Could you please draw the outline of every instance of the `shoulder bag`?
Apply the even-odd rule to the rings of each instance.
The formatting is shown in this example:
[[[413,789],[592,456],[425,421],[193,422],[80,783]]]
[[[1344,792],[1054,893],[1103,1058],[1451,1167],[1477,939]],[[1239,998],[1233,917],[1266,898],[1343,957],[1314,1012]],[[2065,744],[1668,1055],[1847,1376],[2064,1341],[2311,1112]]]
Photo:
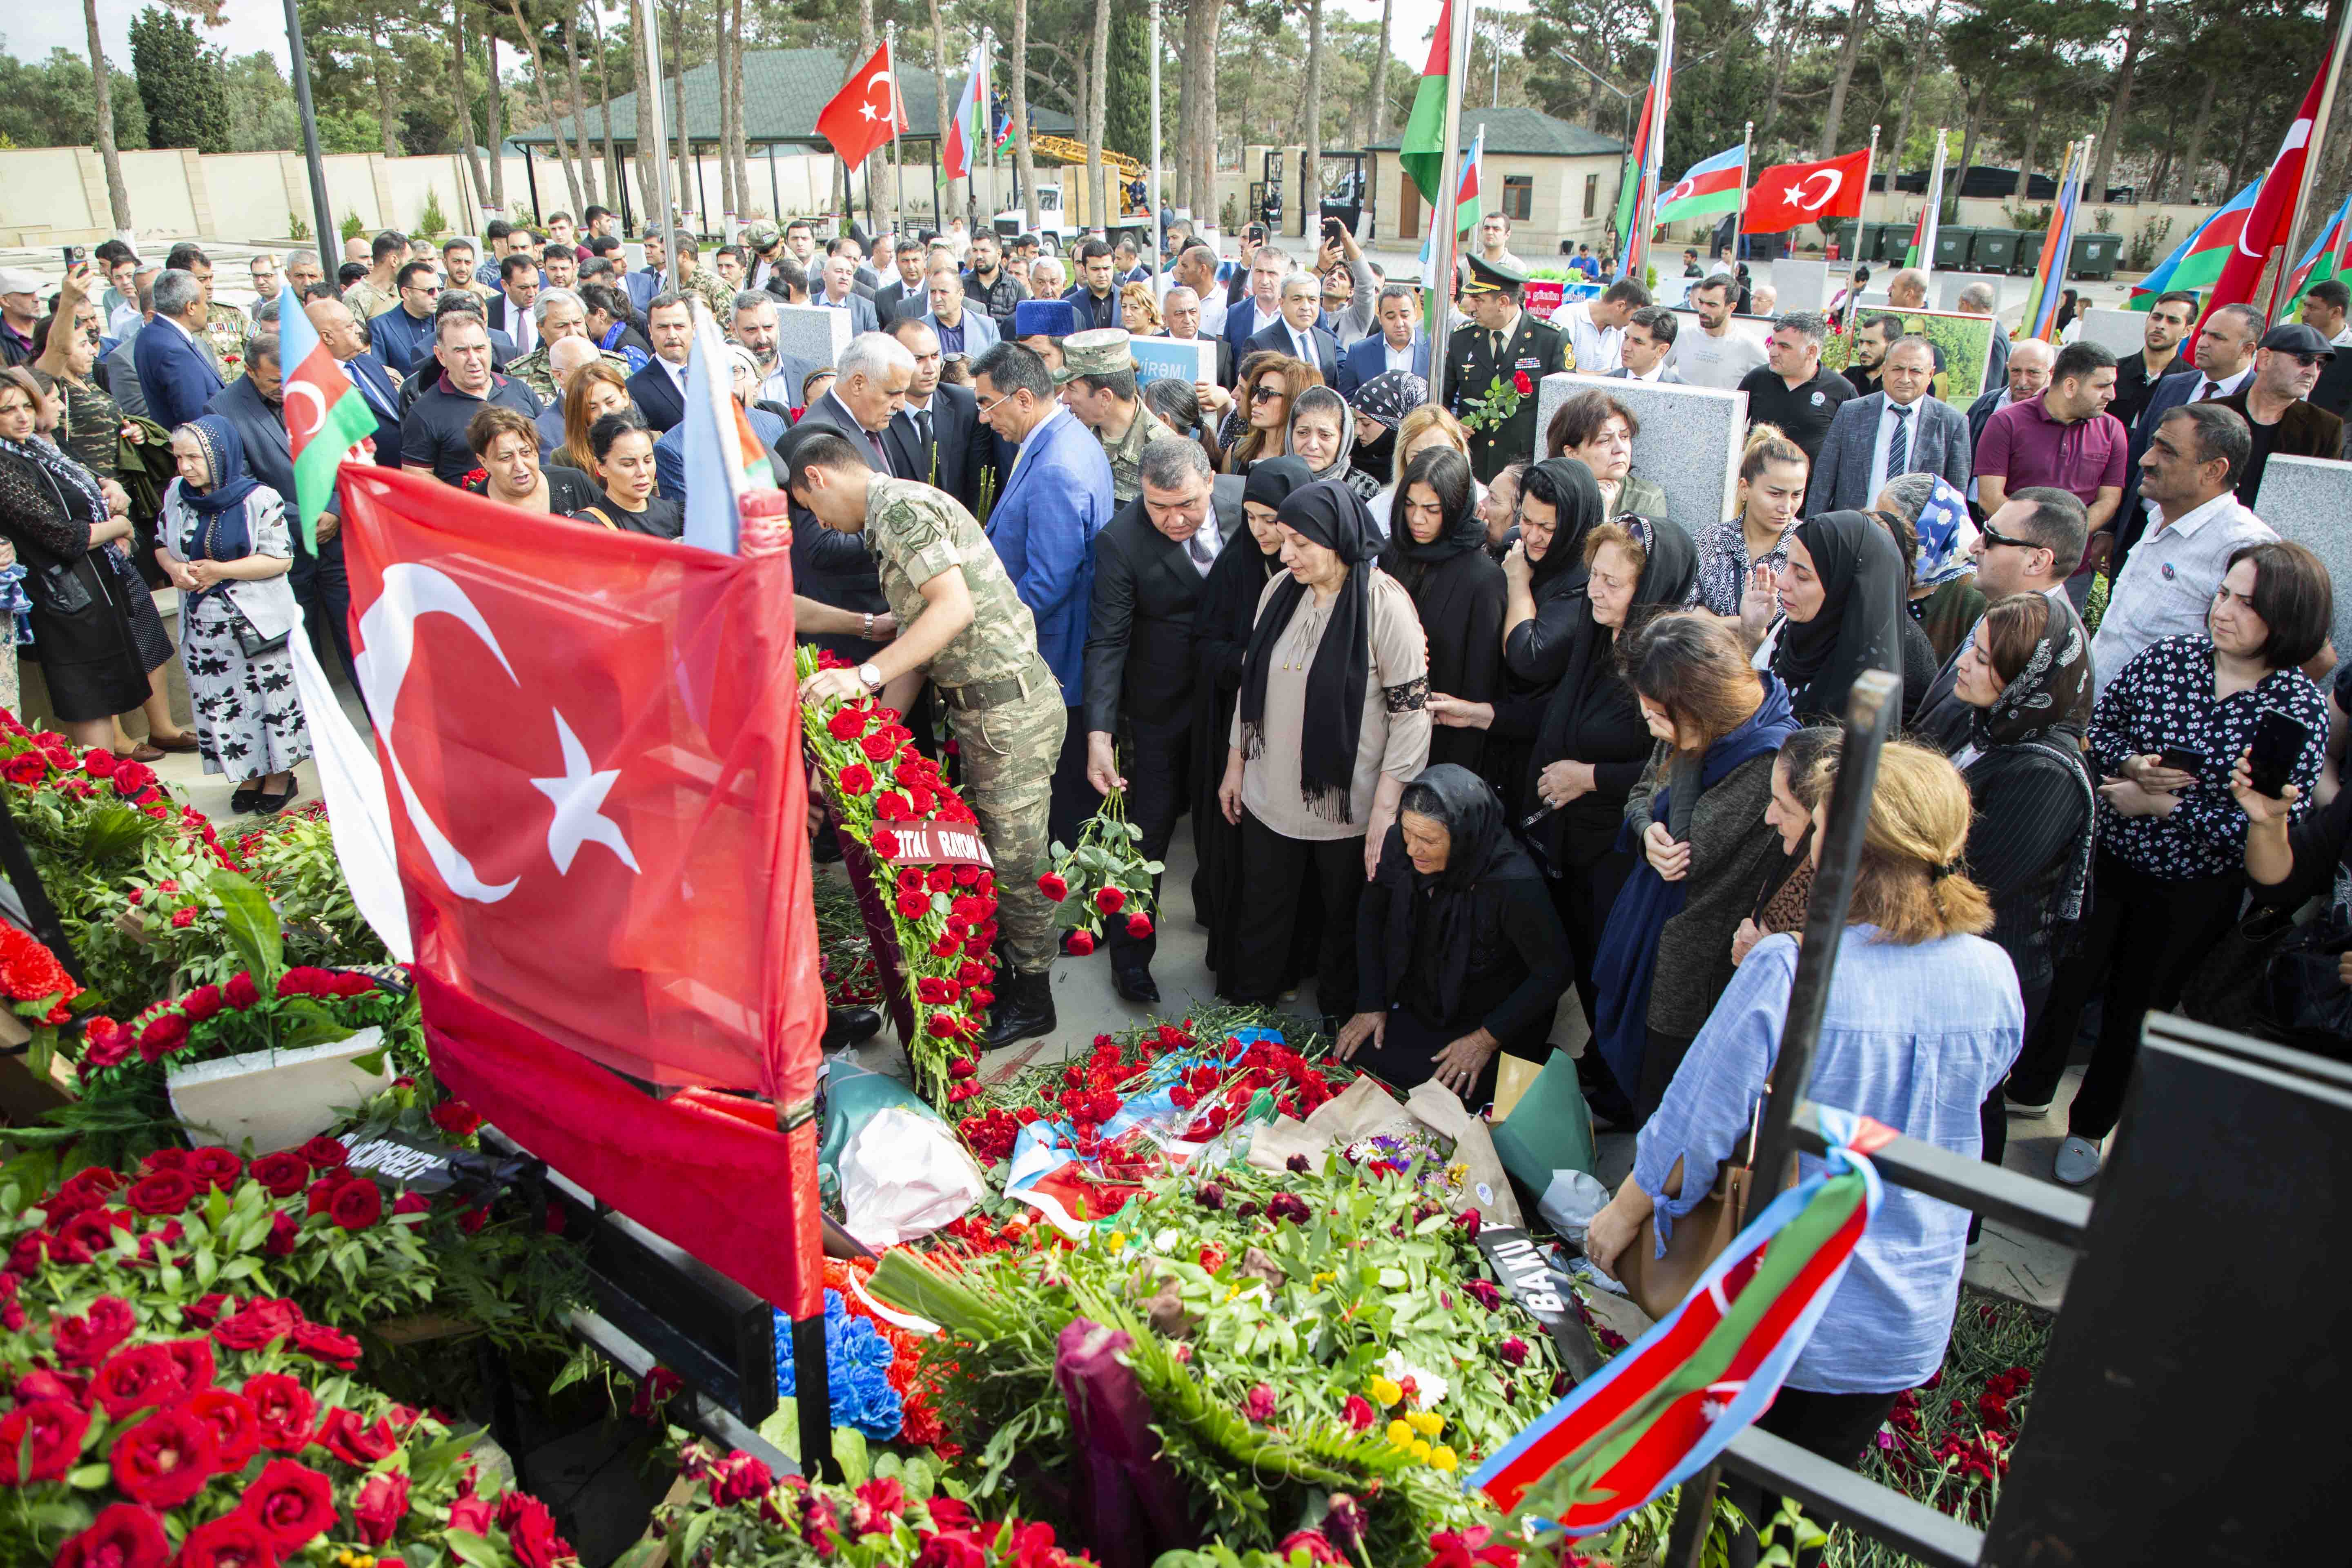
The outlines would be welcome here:
[[[1682,1301],[1708,1266],[1727,1250],[1743,1227],[1754,1175],[1752,1165],[1764,1095],[1758,1096],[1747,1138],[1720,1166],[1713,1190],[1675,1223],[1663,1257],[1654,1256],[1656,1219],[1652,1215],[1618,1259],[1616,1277],[1631,1299],[1654,1321],[1662,1321]]]

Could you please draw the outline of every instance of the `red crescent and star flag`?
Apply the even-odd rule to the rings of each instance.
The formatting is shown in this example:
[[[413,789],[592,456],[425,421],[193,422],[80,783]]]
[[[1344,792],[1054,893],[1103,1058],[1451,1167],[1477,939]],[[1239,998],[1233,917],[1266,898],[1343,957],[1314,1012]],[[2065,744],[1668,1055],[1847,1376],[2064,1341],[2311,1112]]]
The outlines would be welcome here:
[[[372,440],[377,426],[376,416],[362,395],[326,348],[289,285],[281,285],[278,321],[283,374],[283,416],[287,425],[296,485],[296,504],[301,538],[310,552],[317,553],[316,520],[331,506],[339,467],[354,447]]]
[[[1763,170],[1748,196],[1741,230],[1748,233],[1780,233],[1804,224],[1839,217],[1858,217],[1862,212],[1871,153],[1866,149],[1817,163],[1776,165]]]
[[[894,126],[902,134],[908,130],[887,39],[819,113],[814,127],[845,163],[855,167],[891,138]]]
[[[441,1079],[522,1145],[604,1201],[801,1319],[822,1310],[814,1119],[780,1133],[774,1115],[811,1105],[824,1015],[812,912],[788,555],[746,558],[534,516],[405,472],[352,464],[341,472],[358,682],[376,731],[428,1042]],[[658,1100],[619,1074],[656,1084],[757,1090],[771,1102],[753,1121],[720,1113],[692,1094]]]
[[[2273,252],[2291,243],[2295,211],[2306,175],[2309,148],[2319,107],[2330,74],[2333,45],[2328,55],[2324,56],[2269,170],[2263,178],[2242,229],[2205,300],[2197,324],[2199,331],[2213,310],[2223,304],[2253,303]]]

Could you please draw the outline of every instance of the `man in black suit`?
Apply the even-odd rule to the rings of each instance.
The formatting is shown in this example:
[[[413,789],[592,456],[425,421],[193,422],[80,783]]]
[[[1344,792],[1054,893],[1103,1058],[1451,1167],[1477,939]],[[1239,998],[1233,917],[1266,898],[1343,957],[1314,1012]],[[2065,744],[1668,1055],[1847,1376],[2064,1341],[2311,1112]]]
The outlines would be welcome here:
[[[1297,357],[1318,369],[1327,386],[1337,383],[1340,360],[1339,344],[1332,333],[1316,324],[1321,313],[1320,283],[1311,273],[1294,272],[1282,279],[1279,294],[1279,316],[1248,338],[1246,352],[1270,351]]]
[[[1087,779],[1099,793],[1124,787],[1128,819],[1141,830],[1139,847],[1146,859],[1163,860],[1178,816],[1192,795],[1193,623],[1204,581],[1233,526],[1219,515],[1208,457],[1196,441],[1159,441],[1147,446],[1141,466],[1141,495],[1116,513],[1097,538],[1089,627],[1084,651],[1083,700],[1087,731]],[[1125,920],[1114,917],[1108,931],[1115,988],[1129,1003],[1154,1004],[1160,996],[1149,970],[1157,938],[1130,936]],[[1124,718],[1129,751],[1123,774],[1114,748]],[[1154,909],[1159,906],[1160,879],[1154,878]]]
[[[911,234],[900,237],[895,249],[896,276],[875,291],[874,302],[877,317],[885,330],[902,315],[922,316],[929,309],[928,287],[923,269],[924,247]]]
[[[2330,279],[2310,286],[2301,300],[2299,319],[2327,339],[2336,355],[2325,367],[2308,400],[2319,409],[2343,418],[2352,412],[2352,329],[2347,326],[2347,310],[2352,310],[2352,290],[2340,279]]]
[[[682,421],[685,410],[685,392],[692,334],[690,312],[684,295],[667,292],[655,298],[646,313],[655,356],[625,383],[629,396],[653,429],[665,434]]]
[[[882,434],[894,472],[925,481],[950,495],[977,515],[981,477],[992,453],[992,434],[979,422],[975,395],[968,388],[941,383],[944,355],[936,331],[921,319],[903,317],[892,323],[888,332],[912,354],[915,369],[901,409],[893,415]]]
[[[2253,374],[2231,395],[2215,400],[2245,418],[2252,433],[2252,454],[2235,485],[2239,501],[2251,509],[2255,505],[2269,457],[2276,454],[2337,459],[2343,447],[2344,420],[2306,401],[2322,371],[2336,354],[2328,340],[2314,328],[2297,321],[2273,326],[2258,344]]]
[[[896,631],[865,532],[848,533],[824,526],[805,509],[793,505],[792,556],[796,594],[862,617],[856,633],[803,633],[799,639],[858,663],[866,662]],[[886,437],[897,411],[903,406],[915,374],[915,358],[898,339],[865,333],[844,351],[833,387],[811,402],[781,445],[787,450],[800,432],[830,426],[845,436],[876,470],[901,478]],[[971,418],[977,426],[976,403]]]
[[[513,342],[515,354],[526,355],[538,346],[537,323],[532,313],[540,286],[539,266],[523,251],[511,252],[500,265],[500,289],[487,301],[487,325],[493,331],[502,332]]]

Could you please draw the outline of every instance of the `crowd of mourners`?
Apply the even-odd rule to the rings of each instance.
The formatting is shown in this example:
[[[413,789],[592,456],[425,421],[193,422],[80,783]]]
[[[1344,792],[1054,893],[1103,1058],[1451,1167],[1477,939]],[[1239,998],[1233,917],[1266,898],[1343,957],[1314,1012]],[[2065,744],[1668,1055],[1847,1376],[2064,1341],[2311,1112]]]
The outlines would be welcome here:
[[[2337,676],[2328,574],[2310,550],[2283,540],[2252,510],[2263,464],[2287,451],[2336,457],[2342,426],[2306,401],[2347,341],[2342,288],[2324,284],[2278,324],[2226,306],[2192,331],[2193,298],[2165,297],[2125,363],[2088,342],[1995,342],[1990,384],[1964,408],[1897,273],[1886,306],[1746,318],[1762,291],[1692,264],[1680,313],[1638,285],[1596,283],[1543,321],[1522,309],[1524,278],[1492,219],[1433,348],[1417,289],[1388,283],[1343,231],[1297,259],[1253,227],[1224,258],[1180,221],[1145,268],[1129,239],[1041,255],[1035,237],[965,232],[823,243],[809,222],[755,224],[708,265],[680,230],[649,229],[633,266],[604,210],[437,245],[384,232],[327,276],[310,252],[252,258],[250,317],[215,300],[200,247],[174,247],[159,268],[118,245],[69,273],[37,314],[27,275],[0,273],[0,585],[60,724],[79,744],[147,757],[199,749],[245,810],[275,810],[308,748],[288,655],[299,603],[348,673],[348,591],[331,510],[311,545],[296,537],[278,313],[299,304],[378,419],[373,459],[583,526],[676,538],[685,506],[685,376],[698,299],[726,338],[726,367],[751,427],[775,447],[797,523],[792,546],[802,633],[864,671],[932,605],[927,580],[961,563],[984,624],[1022,643],[1007,679],[955,684],[930,665],[890,673],[929,744],[928,668],[949,710],[1041,702],[1034,785],[1055,839],[1070,843],[1106,792],[1160,859],[1188,816],[1196,868],[1181,907],[1204,929],[1218,995],[1290,1003],[1309,984],[1339,1051],[1402,1089],[1434,1079],[1475,1108],[1491,1099],[1501,1056],[1539,1059],[1571,989],[1591,1035],[1581,1089],[1597,1119],[1639,1131],[1633,1174],[1592,1222],[1588,1250],[1605,1269],[1629,1247],[1656,1247],[1715,1185],[1770,1077],[1842,750],[1837,727],[1865,672],[1888,672],[1901,711],[1870,796],[1861,872],[1842,938],[1812,1096],[1970,1155],[1999,1161],[2010,1118],[2050,1115],[2084,1050],[2051,1174],[2079,1185],[2095,1175],[2123,1110],[2144,1015],[2225,984],[2209,963],[2250,904],[2276,915],[2315,900],[2352,930],[2352,797],[2338,792],[2352,687]],[[1843,1460],[1939,1356],[1964,1250],[1974,1238],[1956,1208],[1898,1191],[1773,1421]],[[1675,515],[1676,453],[1643,448],[1629,385],[1687,384],[1746,391],[1751,421],[1725,515]],[[780,347],[781,311],[815,308],[848,316],[847,347],[806,363]],[[1118,994],[1157,1002],[1156,938],[1115,929],[1107,946]],[[173,656],[152,590],[177,590],[194,728],[172,723],[162,670]],[[1050,993],[1006,992],[990,1043],[1053,1027]],[[1539,427],[1502,378],[1568,369],[1576,382]],[[945,523],[879,560],[913,483]],[[1429,395],[1433,353],[1447,355],[1442,404]]]

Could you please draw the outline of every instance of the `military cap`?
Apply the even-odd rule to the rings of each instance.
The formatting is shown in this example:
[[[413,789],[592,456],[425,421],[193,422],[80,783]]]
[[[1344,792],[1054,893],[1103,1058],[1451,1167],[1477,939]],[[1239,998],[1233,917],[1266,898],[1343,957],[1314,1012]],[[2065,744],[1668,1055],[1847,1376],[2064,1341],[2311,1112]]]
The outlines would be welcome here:
[[[1081,375],[1102,377],[1137,370],[1137,363],[1129,348],[1129,333],[1121,328],[1094,329],[1068,335],[1062,342],[1064,366],[1055,377],[1058,384]]]
[[[1490,261],[1481,256],[1474,254],[1467,258],[1471,276],[1462,290],[1465,294],[1507,290],[1516,291],[1528,281],[1525,274],[1507,265]]]

